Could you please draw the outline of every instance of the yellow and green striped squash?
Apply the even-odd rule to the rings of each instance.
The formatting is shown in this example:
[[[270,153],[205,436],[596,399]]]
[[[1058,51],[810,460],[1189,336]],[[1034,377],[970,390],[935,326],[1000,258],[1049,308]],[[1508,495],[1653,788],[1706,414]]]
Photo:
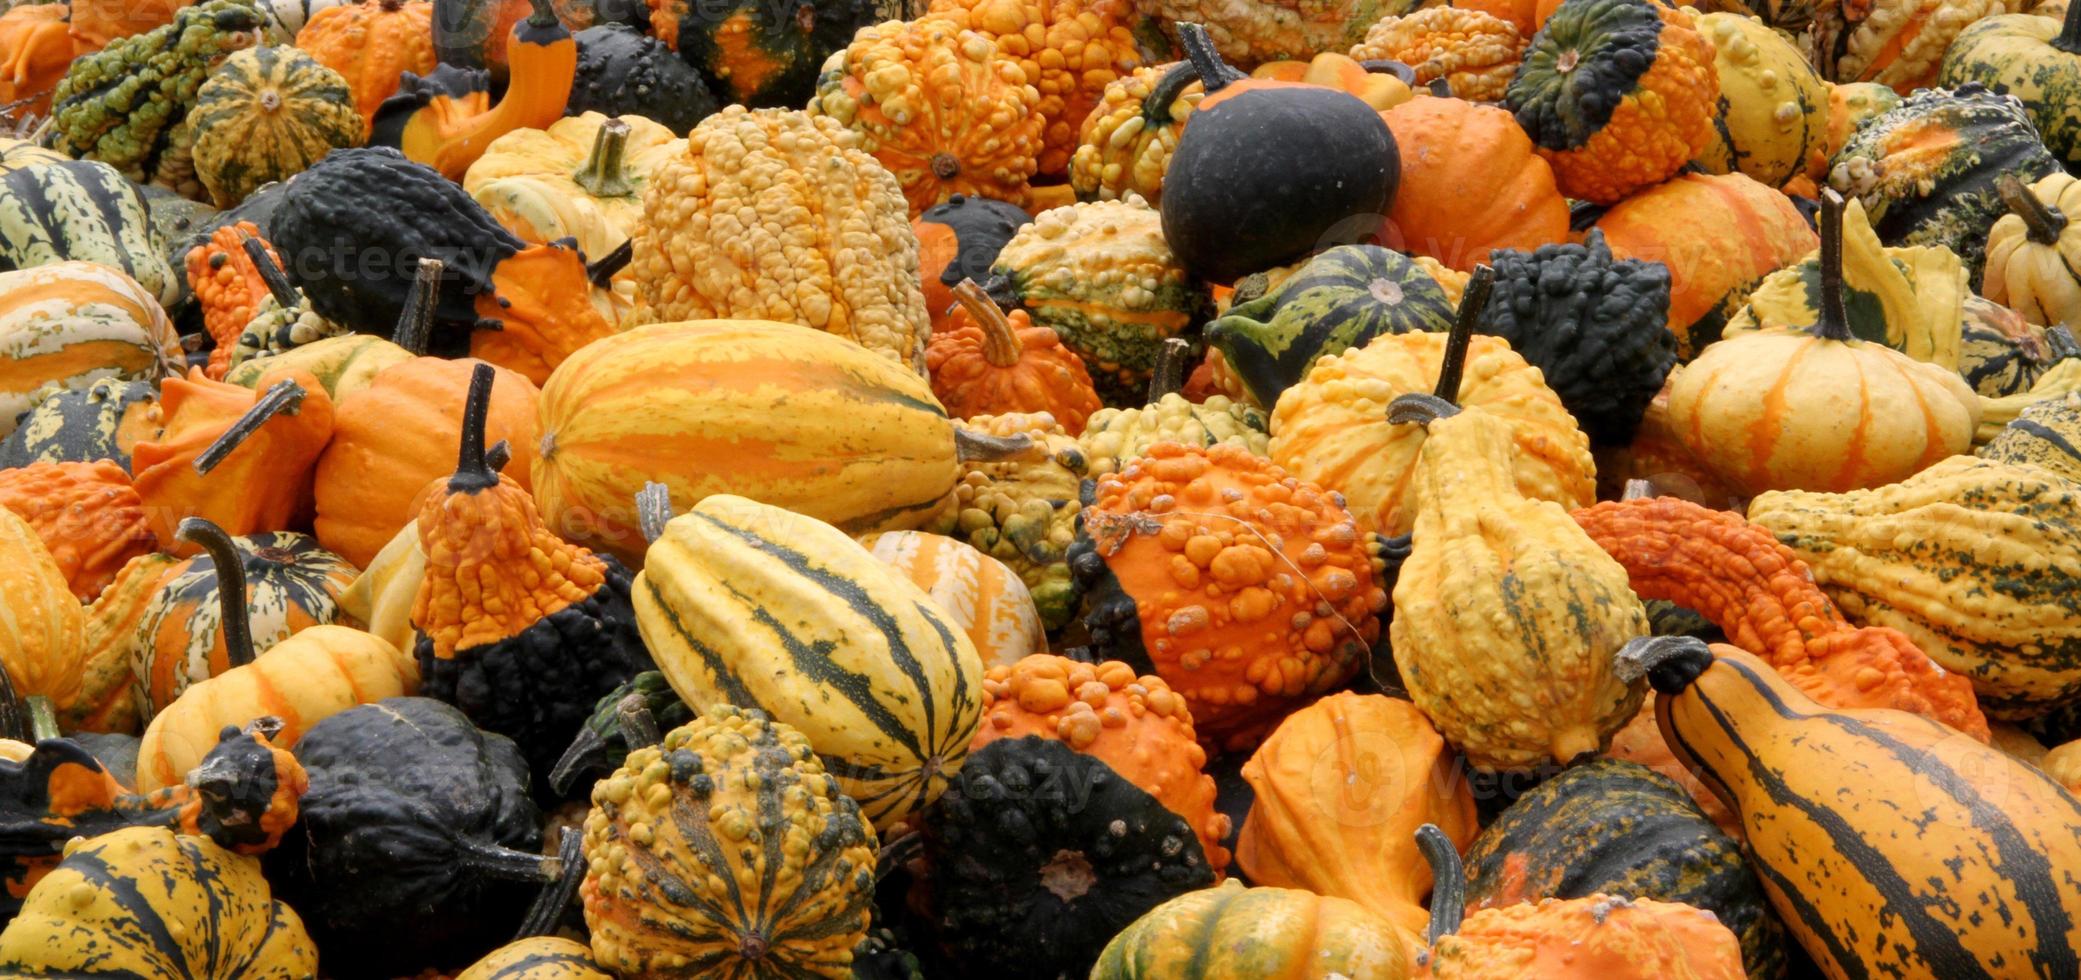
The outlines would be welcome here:
[[[939,796],[962,763],[981,715],[982,665],[970,639],[924,591],[834,527],[803,515],[733,495],[712,495],[666,525],[632,586],[634,606],[642,637],[674,690],[700,714],[721,703],[759,711],[802,732],[841,786],[879,830],[885,830]],[[871,352],[865,356],[901,372],[898,364]]]
[[[110,165],[90,159],[27,164],[0,174],[0,271],[27,269],[63,261],[93,262],[121,270],[163,306],[172,306],[181,298],[186,284],[168,261],[143,191]]]
[[[1945,50],[1937,79],[1941,87],[1952,88],[1976,81],[1993,90],[2020,98],[2046,148],[2056,157],[2070,164],[2081,162],[2081,8],[2070,4],[2060,17],[2015,13],[1990,16],[1971,22]]]
[[[1786,926],[1828,977],[2020,978],[2081,976],[2081,894],[2073,870],[2081,865],[2081,803],[2041,771],[1938,722],[1898,710],[1834,710],[1815,703],[1752,654],[1687,638],[1658,638],[1668,652],[1648,655],[1660,729],[1676,757],[1724,798],[1742,819],[1749,858]]]
[[[255,388],[265,374],[287,369],[300,369],[311,373],[336,403],[368,387],[382,370],[411,359],[414,355],[403,347],[379,337],[363,334],[347,334],[323,339],[264,357],[257,357],[233,364],[223,378],[228,383]]]
[[[334,149],[361,145],[364,127],[346,78],[293,47],[261,47],[239,51],[227,57],[198,89],[196,104],[186,120],[194,140],[193,158],[196,175],[218,208],[233,208],[263,184],[291,177],[309,168]]]
[[[711,320],[648,325],[593,342],[573,354],[548,378],[538,403],[539,450],[532,469],[533,492],[544,517],[563,535],[640,567],[645,547],[634,516],[633,497],[649,481],[667,485],[674,508],[685,510],[711,494],[734,494],[803,513],[853,533],[918,528],[950,499],[958,474],[954,426],[923,380],[891,358],[845,339],[796,325],[750,320]]]
[[[87,262],[58,262],[0,274],[0,437],[13,432],[19,415],[32,407],[49,384],[64,390],[83,390],[103,379],[155,382],[174,371],[180,340],[154,295],[119,269]]]
[[[454,980],[611,980],[611,976],[593,962],[589,947],[573,940],[556,937],[533,937],[517,940],[491,952],[456,976]]]
[[[1707,147],[1695,160],[1709,174],[1743,173],[1771,187],[1779,187],[1808,166],[1811,154],[1820,151],[1825,140],[1829,108],[1829,89],[1794,43],[1755,17],[1739,13],[1715,12],[1697,17],[1697,29],[1714,47],[1720,90]]]

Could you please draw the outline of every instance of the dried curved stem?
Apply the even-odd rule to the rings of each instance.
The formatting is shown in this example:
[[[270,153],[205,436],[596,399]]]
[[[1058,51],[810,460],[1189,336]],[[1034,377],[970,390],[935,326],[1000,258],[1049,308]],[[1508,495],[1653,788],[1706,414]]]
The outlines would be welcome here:
[[[220,436],[195,457],[193,465],[197,473],[207,475],[277,415],[297,413],[307,393],[296,381],[286,379],[276,383],[258,398],[253,405]]]
[[[1415,834],[1417,845],[1430,867],[1434,881],[1430,907],[1431,917],[1426,933],[1427,942],[1431,944],[1459,929],[1464,917],[1466,901],[1466,884],[1460,855],[1450,838],[1434,824],[1426,823],[1419,827]]]
[[[1002,370],[1017,366],[1023,351],[1023,344],[1003,311],[973,279],[965,279],[953,288],[952,293],[961,307],[978,326],[983,334],[983,352],[989,363]]]
[[[228,664],[235,668],[251,663],[255,656],[251,632],[243,554],[230,536],[221,527],[203,518],[191,517],[182,520],[175,531],[176,540],[197,545],[211,557],[217,582],[221,622]]]
[[[289,281],[284,270],[269,252],[264,243],[241,230],[239,234],[241,248],[260,276],[278,305],[284,309],[293,309],[301,306],[301,296]]]
[[[491,365],[479,363],[474,367],[463,416],[457,470],[447,485],[449,491],[472,493],[496,487],[500,481],[497,472],[489,466],[485,443],[489,401],[496,374]]]
[[[1714,656],[1705,641],[1691,636],[1649,636],[1630,640],[1616,655],[1614,674],[1628,684],[1645,676],[1657,693],[1671,696],[1680,694],[1712,664]]]
[[[1849,341],[1852,337],[1844,300],[1843,265],[1842,253],[1844,198],[1830,187],[1822,191],[1820,206],[1820,300],[1819,319],[1812,329],[1813,336],[1834,341]]]
[[[1448,336],[1445,350],[1441,358],[1439,378],[1433,392],[1436,397],[1456,405],[1463,379],[1467,354],[1477,323],[1489,300],[1495,277],[1493,267],[1481,263],[1472,271],[1458,307],[1454,325]]]

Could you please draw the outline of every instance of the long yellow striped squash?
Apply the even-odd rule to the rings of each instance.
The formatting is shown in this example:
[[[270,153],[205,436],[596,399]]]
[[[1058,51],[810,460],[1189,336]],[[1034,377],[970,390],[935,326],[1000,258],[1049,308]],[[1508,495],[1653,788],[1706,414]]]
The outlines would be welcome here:
[[[1950,980],[2081,977],[2081,802],[2037,769],[1940,723],[1901,711],[1829,709],[1806,697],[1756,657],[1729,646],[1710,647],[1690,638],[1655,638],[1630,644],[1620,660],[1644,667],[1657,693],[1658,724],[1675,755],[1740,814],[1753,865],[1784,922],[1830,978],[1933,977]]]
[[[544,384],[538,406],[540,448],[532,469],[533,491],[544,516],[564,535],[637,565],[645,552],[633,510],[633,496],[650,480],[667,485],[674,507],[683,511],[710,494],[736,494],[807,514],[854,533],[919,527],[941,507],[957,479],[955,428],[925,382],[888,357],[844,339],[802,326],[762,321],[711,320],[645,326],[593,342],[570,356]]]
[[[641,635],[675,691],[698,712],[723,703],[760,711],[803,732],[830,771],[880,832],[939,796],[962,762],[980,718],[981,664],[971,640],[925,592],[837,529],[806,516],[732,495],[713,495],[665,526],[631,589]]]

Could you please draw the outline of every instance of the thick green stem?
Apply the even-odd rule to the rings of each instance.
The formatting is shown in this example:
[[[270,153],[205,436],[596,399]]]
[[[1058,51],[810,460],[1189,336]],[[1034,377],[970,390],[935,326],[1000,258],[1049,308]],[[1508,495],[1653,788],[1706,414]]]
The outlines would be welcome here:
[[[1837,341],[1849,341],[1852,336],[1844,302],[1843,265],[1842,261],[1844,200],[1833,188],[1823,190],[1820,203],[1820,318],[1811,331],[1817,337]]]
[[[2057,208],[2042,201],[2029,186],[2014,174],[2002,174],[1995,180],[1998,193],[2009,212],[2019,217],[2025,225],[2027,240],[2040,245],[2056,245],[2068,224],[2068,218]],[[2069,11],[2076,9],[2081,9],[2081,4],[2077,4]]]
[[[301,305],[301,297],[287,278],[283,270],[262,242],[240,231],[240,246],[254,266],[277,303],[283,310],[294,309]]]
[[[559,758],[547,775],[551,790],[560,795],[566,795],[581,773],[590,771],[603,765],[606,759],[607,741],[589,725],[580,727],[571,744]]]
[[[630,126],[620,119],[610,119],[597,130],[595,140],[587,160],[572,176],[573,181],[594,197],[626,197],[637,193],[626,172],[625,157]]]
[[[216,440],[199,453],[192,464],[199,474],[208,474],[277,415],[295,415],[307,393],[296,381],[285,379],[273,385],[237,420]]]
[[[429,343],[445,267],[441,259],[426,257],[419,260],[414,281],[405,299],[400,318],[393,332],[393,342],[414,355],[424,355]]]
[[[495,373],[491,365],[480,363],[474,367],[464,410],[456,472],[447,484],[449,492],[474,493],[498,486],[499,476],[488,464],[485,439],[488,409]]]
[[[1426,935],[1427,942],[1434,945],[1442,938],[1457,932],[1464,918],[1466,901],[1466,883],[1459,853],[1450,838],[1434,824],[1426,823],[1417,829],[1415,836],[1418,847],[1430,867],[1434,881],[1430,908],[1431,916]]]
[[[197,545],[210,556],[217,581],[223,633],[228,666],[236,668],[253,662],[255,655],[251,632],[243,554],[234,541],[221,527],[203,518],[191,517],[182,520],[175,531],[176,540]]]

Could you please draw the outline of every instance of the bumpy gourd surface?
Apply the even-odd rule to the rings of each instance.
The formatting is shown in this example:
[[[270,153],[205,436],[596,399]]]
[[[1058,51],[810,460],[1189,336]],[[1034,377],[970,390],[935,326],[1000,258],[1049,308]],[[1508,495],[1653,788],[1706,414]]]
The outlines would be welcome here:
[[[1135,69],[1132,73],[1108,84],[1080,127],[1079,143],[1070,162],[1070,182],[1080,200],[1118,200],[1137,193],[1153,204],[1159,203],[1164,173],[1182,132],[1182,124],[1205,93],[1197,81],[1186,86],[1168,106],[1149,106],[1146,101],[1173,65],[1154,65]]]
[[[1048,413],[1017,413],[971,418],[968,427],[990,435],[1005,437],[1025,435],[1034,440],[1034,449],[1010,460],[962,462],[951,508],[939,520],[940,529],[1010,566],[1028,586],[1045,626],[1058,627],[1075,614],[1078,595],[1065,562],[1067,550],[1075,537],[1080,504],[1080,483],[1089,471],[1080,445]]]
[[[1268,420],[1265,412],[1224,395],[1214,395],[1197,404],[1176,393],[1168,393],[1152,403],[1139,407],[1100,410],[1091,416],[1079,441],[1086,457],[1087,475],[1094,479],[1124,468],[1153,445],[1162,442],[1174,442],[1189,446],[1210,447],[1219,443],[1235,443],[1262,457],[1269,452]]]
[[[1591,980],[1622,976],[1656,977],[1665,980],[1739,980],[1745,976],[1737,938],[1709,912],[1681,904],[1598,895],[1574,900],[1547,899],[1535,904],[1513,905],[1471,913],[1457,933],[1440,939],[1432,948],[1417,955],[1418,976],[1440,980],[1512,980],[1535,975],[1560,980]]]
[[[1001,56],[1015,59],[1040,97],[1033,110],[1044,122],[1043,143],[1038,160],[1039,174],[1061,174],[1078,148],[1079,129],[1111,85],[1139,67],[1142,57],[1122,8],[1076,0],[937,0],[928,8],[929,15],[950,20],[992,38]]]
[[[1362,61],[1382,59],[1400,61],[1414,68],[1419,85],[1444,78],[1454,97],[1477,102],[1500,102],[1515,73],[1528,40],[1511,23],[1485,11],[1441,6],[1383,18],[1372,25],[1361,42],[1350,49],[1351,57]]]

